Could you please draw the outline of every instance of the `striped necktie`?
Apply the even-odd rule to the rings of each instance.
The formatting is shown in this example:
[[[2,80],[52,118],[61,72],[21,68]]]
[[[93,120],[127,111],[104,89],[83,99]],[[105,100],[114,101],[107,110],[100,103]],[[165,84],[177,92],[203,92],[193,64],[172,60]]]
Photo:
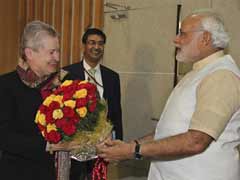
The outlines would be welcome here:
[[[96,84],[95,81],[95,77],[96,69],[92,68],[88,70],[88,71],[91,76],[88,76],[88,81],[92,83]]]

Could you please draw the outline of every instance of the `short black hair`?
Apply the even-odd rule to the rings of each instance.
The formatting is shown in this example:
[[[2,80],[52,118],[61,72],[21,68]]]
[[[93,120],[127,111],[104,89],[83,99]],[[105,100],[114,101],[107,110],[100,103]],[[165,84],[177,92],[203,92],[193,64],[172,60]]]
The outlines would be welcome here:
[[[90,28],[86,30],[82,38],[82,43],[85,44],[86,44],[87,40],[89,35],[98,35],[102,37],[105,45],[106,41],[106,36],[104,32],[99,29],[95,28]]]

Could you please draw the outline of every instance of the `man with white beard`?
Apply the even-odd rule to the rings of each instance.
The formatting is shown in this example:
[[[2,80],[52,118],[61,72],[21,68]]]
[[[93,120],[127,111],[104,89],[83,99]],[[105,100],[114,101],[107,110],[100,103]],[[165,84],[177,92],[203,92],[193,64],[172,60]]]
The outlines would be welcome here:
[[[127,143],[122,141],[111,141],[109,140],[98,146],[98,155],[108,161],[113,161],[136,158],[134,159],[148,158],[152,160],[149,172],[148,180],[239,180],[240,174],[240,164],[239,153],[237,147],[240,143],[240,71],[230,55],[225,55],[223,51],[227,46],[229,39],[220,16],[211,11],[199,11],[193,13],[185,18],[182,23],[180,32],[173,41],[177,49],[177,60],[184,63],[193,63],[193,68],[176,86],[170,96],[162,113],[154,134],[151,134]]]

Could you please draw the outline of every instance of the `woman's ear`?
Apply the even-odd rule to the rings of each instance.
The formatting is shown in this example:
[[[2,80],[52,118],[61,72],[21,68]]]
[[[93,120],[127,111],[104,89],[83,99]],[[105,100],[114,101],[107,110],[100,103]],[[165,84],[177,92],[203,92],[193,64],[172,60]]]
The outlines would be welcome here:
[[[25,48],[24,51],[26,58],[27,59],[32,59],[32,52],[33,54],[32,49],[28,48]]]

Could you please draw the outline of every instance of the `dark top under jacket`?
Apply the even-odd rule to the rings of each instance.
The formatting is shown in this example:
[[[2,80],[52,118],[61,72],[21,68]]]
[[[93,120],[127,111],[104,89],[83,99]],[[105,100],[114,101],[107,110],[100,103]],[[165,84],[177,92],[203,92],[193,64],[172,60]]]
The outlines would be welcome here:
[[[54,156],[45,151],[46,143],[34,121],[36,113],[40,104],[41,104],[43,100],[40,93],[40,89],[46,82],[41,84],[38,88],[31,88],[25,85],[20,79],[16,71],[14,71],[0,76],[0,144],[0,148],[2,151],[2,157],[0,160],[0,180],[55,180]]]

